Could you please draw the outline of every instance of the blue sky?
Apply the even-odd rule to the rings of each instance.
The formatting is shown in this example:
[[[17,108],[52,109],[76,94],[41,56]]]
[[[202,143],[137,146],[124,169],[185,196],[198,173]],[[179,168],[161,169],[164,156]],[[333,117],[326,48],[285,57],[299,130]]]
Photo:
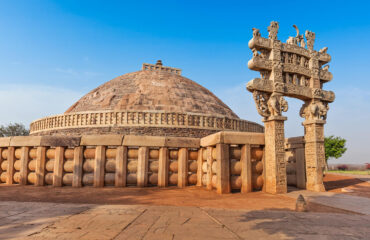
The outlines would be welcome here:
[[[247,43],[252,35],[252,27],[259,28],[263,36],[267,36],[267,27],[272,20],[280,22],[279,37],[282,41],[295,34],[292,24],[296,24],[302,32],[307,29],[316,32],[315,50],[327,46],[332,57],[330,69],[335,78],[323,88],[337,92],[337,99],[330,107],[326,134],[338,135],[348,139],[348,153],[337,162],[369,162],[366,143],[370,141],[370,106],[370,82],[368,78],[370,66],[367,58],[370,54],[370,27],[369,4],[365,1],[323,1],[264,1],[249,3],[245,1],[91,1],[0,0],[0,108],[8,114],[0,114],[0,124],[11,122],[22,122],[28,125],[32,120],[48,115],[61,113],[88,91],[117,76],[139,70],[144,62],[153,63],[160,58],[165,65],[181,68],[184,75],[213,91],[241,117],[245,119],[261,122],[250,93],[245,90],[245,83],[259,75],[245,67],[252,55]],[[286,136],[303,135],[302,119],[298,115],[301,101],[289,99],[290,106],[286,128]]]

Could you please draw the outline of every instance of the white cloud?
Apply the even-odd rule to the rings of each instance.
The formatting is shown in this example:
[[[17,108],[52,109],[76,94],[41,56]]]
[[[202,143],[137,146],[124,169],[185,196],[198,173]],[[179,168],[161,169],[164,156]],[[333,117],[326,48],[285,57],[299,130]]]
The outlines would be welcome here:
[[[47,116],[62,113],[82,96],[83,93],[66,89],[37,85],[0,85],[0,108],[2,112],[0,116],[0,124],[7,124],[11,122],[19,122],[28,126],[31,121]]]
[[[331,135],[340,136],[347,140],[347,152],[339,160],[331,159],[329,163],[363,163],[370,162],[370,158],[367,150],[370,140],[370,128],[368,125],[370,122],[370,92],[352,87],[348,87],[344,89],[336,89],[336,100],[330,106],[327,122],[325,126],[325,136]],[[240,117],[247,120],[254,121],[263,125],[262,118],[257,112],[252,95],[246,89],[244,83],[240,85],[224,89],[215,90],[215,94],[227,104]],[[303,119],[299,115],[300,108],[303,102],[297,99],[287,98],[289,104],[289,108],[288,112],[283,114],[289,118],[285,124],[285,133],[286,137],[301,136],[305,133],[302,125]]]

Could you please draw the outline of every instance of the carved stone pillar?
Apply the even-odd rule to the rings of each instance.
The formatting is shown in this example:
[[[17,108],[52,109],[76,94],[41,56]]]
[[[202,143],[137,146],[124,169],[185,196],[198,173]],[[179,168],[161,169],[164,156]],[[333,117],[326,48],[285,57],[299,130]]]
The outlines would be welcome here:
[[[325,188],[323,184],[323,169],[325,165],[325,159],[324,136],[324,125],[327,121],[318,119],[316,120],[305,120],[303,123],[305,131],[305,150],[306,172],[306,189],[309,190],[319,192],[325,191]]]
[[[329,108],[328,103],[317,98],[315,98],[310,101],[305,102],[302,106],[300,113],[301,117],[305,118],[303,125],[305,129],[305,150],[306,172],[306,179],[307,177],[306,186],[306,190],[316,191],[320,192],[325,190],[323,183],[323,169],[325,165],[324,131],[324,126],[327,114]],[[315,95],[319,96],[322,91],[314,90]]]
[[[287,192],[287,186],[286,167],[285,156],[284,143],[285,139],[284,132],[284,122],[288,118],[281,116],[273,116],[264,121],[265,129],[265,164],[264,169],[266,178],[265,181],[265,191],[272,194],[285,193]]]

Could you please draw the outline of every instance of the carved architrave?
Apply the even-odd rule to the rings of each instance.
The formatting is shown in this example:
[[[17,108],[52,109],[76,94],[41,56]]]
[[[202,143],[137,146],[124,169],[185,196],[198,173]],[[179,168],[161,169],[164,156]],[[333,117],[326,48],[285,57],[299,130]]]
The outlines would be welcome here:
[[[284,84],[284,90],[280,91],[283,95],[300,99],[306,101],[319,98],[326,102],[330,102],[334,101],[335,96],[333,92],[322,90],[322,85],[332,79],[332,75],[329,71],[329,67],[327,64],[331,59],[326,47],[318,51],[313,50],[315,39],[315,33],[310,31],[305,31],[306,43],[303,38],[299,33],[298,27],[294,25],[297,33],[295,37],[291,37],[289,43],[283,43],[277,39],[277,35],[279,27],[278,23],[273,21],[268,28],[269,36],[266,38],[262,37],[258,29],[253,29],[253,37],[249,42],[249,46],[253,52],[253,57],[248,63],[248,67],[252,70],[259,71],[261,75],[261,79],[255,79],[248,83],[247,89],[252,92],[256,90],[271,94],[274,90],[273,83],[280,82]],[[319,94],[316,93],[321,90],[323,91]]]
[[[314,98],[320,98],[324,101],[329,103],[335,101],[335,96],[334,92],[311,88],[308,86],[298,86],[291,83],[279,83],[279,91],[285,96],[296,98],[304,101],[308,101]],[[275,89],[275,83],[270,80],[264,80],[259,78],[255,78],[249,82],[246,87],[248,91],[252,92],[256,91],[265,92],[271,94]]]

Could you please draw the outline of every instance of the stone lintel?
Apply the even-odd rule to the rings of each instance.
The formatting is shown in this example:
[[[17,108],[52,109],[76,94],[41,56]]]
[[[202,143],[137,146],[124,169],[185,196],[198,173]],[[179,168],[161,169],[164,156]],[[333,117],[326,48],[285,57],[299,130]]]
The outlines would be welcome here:
[[[261,145],[265,144],[265,140],[264,133],[243,132],[221,131],[220,132],[201,138],[200,143],[201,147],[213,146],[219,143],[224,144],[242,144]]]
[[[266,119],[263,119],[263,122],[276,121],[286,121],[287,119],[287,117],[283,116],[271,116]]]
[[[322,140],[316,139],[317,140],[305,141],[306,144],[311,143],[323,143],[326,141]]]
[[[127,135],[124,137],[123,144],[125,146],[137,146],[158,147],[178,147],[199,148],[200,146],[200,142],[199,138],[174,137],[149,136],[143,136]]]
[[[295,98],[300,99],[304,101],[307,101],[317,97],[313,95],[312,90],[316,88],[314,88],[303,86],[299,86],[289,83],[282,83],[282,92],[284,96],[292,97]],[[275,91],[274,85],[274,82],[270,80],[265,80],[258,78],[256,78],[248,82],[246,86],[247,90],[251,92],[255,91],[259,91],[263,92],[272,93]],[[321,94],[320,98],[324,101],[329,102],[329,103],[334,101],[335,100],[335,96],[334,92],[330,91],[321,90]]]
[[[82,137],[76,136],[66,136],[60,135],[62,136],[42,136],[41,141],[41,146],[45,146],[54,147],[62,146],[66,147],[71,148],[75,147],[80,146],[81,138]]]
[[[302,143],[300,143],[294,144],[296,143],[291,144],[289,143],[287,144],[286,142],[285,149],[294,149],[299,148],[303,148],[306,146]]]
[[[304,136],[300,136],[298,137],[293,137],[285,139],[285,148],[289,149],[298,148],[304,148],[305,141]]]
[[[83,135],[82,134],[80,146],[96,146],[100,145],[111,146],[117,146],[122,145],[123,135],[114,134],[110,134],[108,135]]]
[[[41,146],[41,136],[14,136],[16,137],[11,137],[9,146]]]
[[[130,135],[126,135],[125,137],[124,135],[123,144],[125,146],[141,146],[160,147],[164,147],[165,145],[166,139],[165,137],[155,136],[140,136]]]
[[[285,139],[286,143],[304,143],[304,136],[300,136],[296,137],[293,137]]]
[[[195,148],[199,148],[200,146],[200,139],[198,138],[194,138],[176,137],[166,137],[165,146],[168,147],[180,147]]]
[[[317,124],[322,124],[322,125],[326,124],[326,121],[324,120],[317,119],[319,120],[305,120],[302,124],[302,125]]]
[[[11,137],[1,137],[0,140],[0,147],[8,147],[10,144]]]
[[[222,131],[215,133],[207,136],[200,139],[200,145],[203,147],[212,146],[217,144],[218,143],[223,143],[223,136]]]

